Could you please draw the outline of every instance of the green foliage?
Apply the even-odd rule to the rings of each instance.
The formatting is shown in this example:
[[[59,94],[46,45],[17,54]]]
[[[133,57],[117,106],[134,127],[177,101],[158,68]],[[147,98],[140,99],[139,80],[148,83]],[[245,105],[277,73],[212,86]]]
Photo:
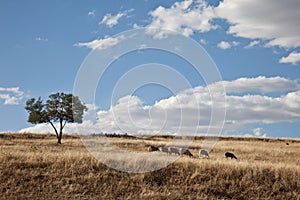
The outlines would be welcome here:
[[[50,120],[53,121],[57,122],[62,120],[70,123],[74,123],[74,122],[78,123],[82,123],[82,118],[84,113],[87,109],[85,105],[83,105],[78,97],[71,94],[57,93],[53,94],[51,94],[45,104],[47,114]]]
[[[42,123],[44,123],[48,121],[47,114],[44,108],[45,108],[45,106],[42,101],[40,97],[36,100],[33,98],[28,100],[26,103],[25,109],[29,112],[28,122],[35,124]]]
[[[48,100],[44,104],[40,96],[38,99],[32,98],[27,101],[25,108],[29,112],[28,122],[35,124],[46,123],[50,123],[54,129],[60,144],[60,142],[63,128],[65,127],[66,123],[82,123],[82,120],[84,112],[87,111],[87,107],[80,101],[79,97],[75,96],[71,94],[60,93],[56,93],[50,95]],[[59,133],[54,125],[55,122],[59,122],[60,126]]]

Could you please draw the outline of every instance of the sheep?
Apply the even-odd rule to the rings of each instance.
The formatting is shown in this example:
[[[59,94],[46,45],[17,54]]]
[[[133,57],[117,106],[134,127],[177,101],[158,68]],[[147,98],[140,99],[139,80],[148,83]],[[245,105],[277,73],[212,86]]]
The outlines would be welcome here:
[[[199,157],[202,158],[200,157],[205,157],[209,158],[209,155],[207,151],[203,149],[202,148],[199,152]]]
[[[162,146],[164,147],[160,147],[159,150],[159,151],[164,152],[168,154],[169,154],[169,152],[168,147]]]
[[[148,152],[159,151],[159,148],[151,145],[148,147]]]
[[[169,147],[169,153],[171,154],[175,153],[173,154],[177,155],[175,154],[180,155],[179,150],[175,147]]]
[[[179,148],[179,152],[181,156],[184,155],[186,155],[190,157],[193,157],[192,153],[186,148]]]
[[[236,159],[238,158],[234,155],[234,154],[230,152],[227,152],[225,153],[226,159],[229,158],[234,159],[232,158]]]

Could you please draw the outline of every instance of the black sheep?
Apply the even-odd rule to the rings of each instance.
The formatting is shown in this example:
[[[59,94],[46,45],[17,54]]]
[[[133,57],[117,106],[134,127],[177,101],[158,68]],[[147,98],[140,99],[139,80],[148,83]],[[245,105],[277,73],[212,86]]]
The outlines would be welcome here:
[[[225,154],[226,158],[229,158],[234,159],[232,158],[237,159],[237,158],[234,154],[230,152],[226,152]]]

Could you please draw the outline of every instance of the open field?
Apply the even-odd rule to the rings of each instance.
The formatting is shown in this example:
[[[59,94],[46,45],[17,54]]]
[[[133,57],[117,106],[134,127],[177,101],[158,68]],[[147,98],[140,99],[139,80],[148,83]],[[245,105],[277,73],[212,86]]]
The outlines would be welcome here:
[[[241,138],[222,138],[218,141],[210,155],[209,159],[200,159],[196,157],[202,142],[202,138],[198,138],[190,145],[190,151],[194,154],[195,158],[183,156],[174,163],[157,171],[142,173],[130,173],[122,172],[109,168],[92,157],[84,147],[78,136],[67,135],[62,139],[63,145],[58,145],[54,135],[31,134],[0,134],[0,199],[281,199],[300,199],[300,140],[294,140]],[[126,151],[146,151],[149,144],[159,146],[164,145],[172,138],[168,137],[157,136],[146,139],[142,139],[126,137],[110,137],[110,141]],[[226,159],[224,155],[226,151],[234,152],[238,160]]]

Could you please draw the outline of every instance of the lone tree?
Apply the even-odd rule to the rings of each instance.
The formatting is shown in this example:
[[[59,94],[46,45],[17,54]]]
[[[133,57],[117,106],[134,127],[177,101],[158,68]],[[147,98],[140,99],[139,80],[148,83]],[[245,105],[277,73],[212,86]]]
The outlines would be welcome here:
[[[55,131],[59,144],[61,144],[62,135],[63,133],[63,129],[67,123],[82,123],[82,119],[83,117],[84,111],[87,111],[87,107],[80,101],[79,97],[75,96],[71,94],[60,93],[56,93],[50,95],[48,100],[44,103],[40,96],[37,100],[34,98],[27,100],[25,108],[29,112],[28,122],[35,124],[48,123],[52,126]],[[59,122],[59,132],[53,123]]]

